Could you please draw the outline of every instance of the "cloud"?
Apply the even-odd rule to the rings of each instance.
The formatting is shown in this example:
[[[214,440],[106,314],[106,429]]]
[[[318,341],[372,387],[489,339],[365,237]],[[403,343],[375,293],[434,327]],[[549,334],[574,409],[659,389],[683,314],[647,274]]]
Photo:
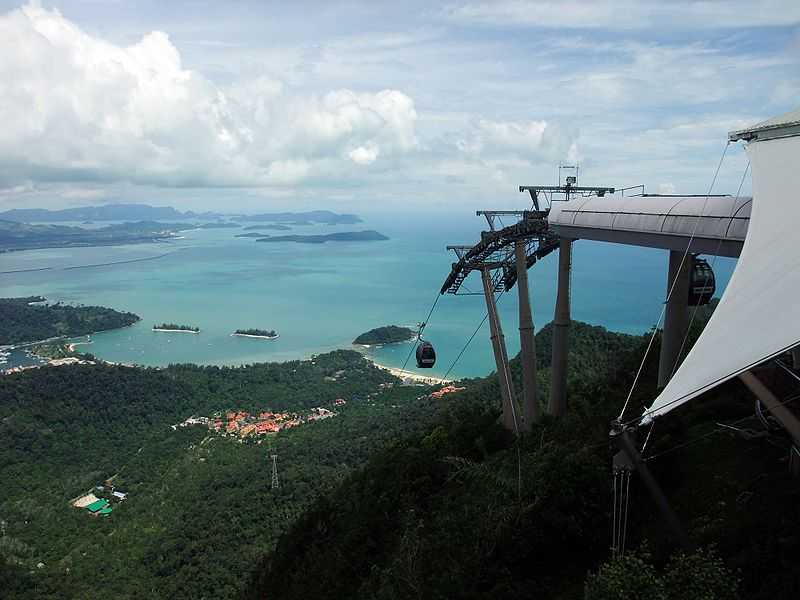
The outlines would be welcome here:
[[[781,0],[765,0],[755,3],[744,0],[717,1],[675,0],[591,0],[561,2],[542,0],[493,0],[481,2],[467,2],[450,5],[444,12],[447,18],[467,23],[509,27],[573,28],[580,29],[607,29],[618,30],[675,27],[695,29],[704,29],[779,26],[789,26],[800,23],[800,4]]]
[[[403,92],[390,89],[357,93],[344,88],[321,94],[292,92],[280,81],[261,77],[222,88],[198,73],[183,66],[181,54],[164,32],[152,31],[133,45],[122,47],[87,34],[57,12],[31,4],[0,17],[0,121],[0,184],[7,187],[26,180],[57,181],[123,181],[162,186],[249,186],[284,185],[336,172],[345,178],[355,172],[346,165],[362,169],[375,162],[414,151],[418,146],[415,130],[417,116],[413,100]]]

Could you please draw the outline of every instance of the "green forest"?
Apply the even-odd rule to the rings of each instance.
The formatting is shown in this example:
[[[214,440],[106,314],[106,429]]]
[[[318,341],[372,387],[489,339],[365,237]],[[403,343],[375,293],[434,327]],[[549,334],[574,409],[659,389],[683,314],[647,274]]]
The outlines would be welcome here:
[[[84,365],[37,369],[0,378],[0,527],[0,587],[8,598],[387,598],[654,598],[658,600],[796,597],[800,582],[792,561],[800,545],[794,533],[800,520],[797,485],[788,476],[781,439],[720,433],[714,421],[750,426],[752,399],[740,384],[729,383],[680,414],[660,419],[647,452],[648,462],[699,549],[694,554],[679,554],[649,496],[633,477],[627,554],[622,560],[609,561],[611,501],[609,426],[627,393],[648,339],[575,322],[570,336],[569,417],[558,421],[547,418],[519,439],[500,428],[497,377],[462,380],[465,390],[434,401],[427,386],[406,386],[353,351],[337,351],[305,360],[234,368],[174,365],[161,369]],[[203,426],[171,427],[192,415],[207,416],[224,411],[300,411],[316,407],[332,409],[337,416],[258,438],[216,435]],[[70,506],[70,501],[110,477],[128,496],[107,519]],[[628,411],[633,416],[652,400],[657,369],[658,337]],[[536,336],[542,399],[548,392],[551,328],[547,325]],[[271,489],[271,459],[276,454],[280,487]],[[520,385],[519,362],[514,359],[511,372]]]
[[[8,345],[41,340],[56,337],[73,337],[127,326],[139,321],[139,316],[129,312],[122,312],[100,306],[73,306],[61,303],[43,304],[47,299],[37,296],[16,298],[0,298],[0,345]]]
[[[238,368],[177,365],[161,370],[102,365],[46,367],[0,378],[0,524],[0,586],[6,598],[105,598],[110,595],[127,598],[238,598],[258,561],[319,494],[334,489],[371,455],[397,437],[427,428],[444,405],[429,402],[422,387],[389,386],[397,380],[353,351],[337,351],[305,361],[262,364]],[[347,402],[334,408],[338,416],[251,441],[212,435],[205,427],[171,428],[188,417],[232,409],[251,411],[291,411],[320,406],[332,409],[337,398]],[[115,485],[130,495],[109,518],[99,519],[69,505],[69,501],[113,476]],[[280,489],[270,489],[270,454],[278,454]]]
[[[370,459],[366,467],[351,474],[333,493],[321,496],[281,538],[274,552],[264,557],[247,591],[247,598],[318,599],[480,598],[693,599],[766,599],[799,597],[800,581],[793,558],[800,549],[797,527],[800,523],[800,490],[786,467],[787,445],[777,436],[756,435],[751,396],[739,382],[728,382],[697,404],[660,419],[645,456],[698,549],[685,555],[678,549],[653,502],[634,475],[631,490],[626,556],[610,561],[612,486],[609,423],[617,416],[644,354],[647,338],[608,334],[602,328],[573,324],[569,382],[570,415],[562,421],[546,417],[531,432],[517,439],[499,426],[495,377],[471,381],[433,428],[402,438]],[[629,415],[641,414],[655,394],[659,337],[628,408]],[[544,398],[547,392],[550,327],[536,336]],[[744,436],[715,425],[718,420],[747,428]],[[511,369],[520,385],[519,364],[515,360]]]
[[[360,345],[371,345],[395,343],[409,340],[415,338],[418,333],[414,330],[406,327],[402,327],[394,325],[390,325],[372,329],[358,336],[353,342],[353,344]]]

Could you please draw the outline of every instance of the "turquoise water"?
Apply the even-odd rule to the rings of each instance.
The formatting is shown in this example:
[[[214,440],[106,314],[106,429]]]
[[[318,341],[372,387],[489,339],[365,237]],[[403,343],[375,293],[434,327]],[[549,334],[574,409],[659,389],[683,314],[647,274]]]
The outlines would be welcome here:
[[[143,320],[130,328],[92,335],[93,344],[84,349],[110,361],[155,365],[183,362],[233,365],[300,358],[337,348],[347,348],[359,333],[384,324],[410,325],[424,319],[454,259],[445,245],[475,242],[484,223],[476,217],[419,224],[406,217],[374,216],[358,226],[311,226],[294,228],[297,233],[325,233],[358,229],[375,229],[391,237],[390,241],[316,244],[257,243],[252,239],[234,237],[238,228],[184,231],[184,239],[166,243],[113,247],[40,250],[0,254],[0,271],[46,268],[50,270],[0,274],[0,296],[42,295],[53,301],[102,305],[138,313]],[[581,241],[575,244],[573,267],[573,317],[620,331],[642,333],[656,323],[666,288],[666,251]],[[443,375],[486,312],[481,296],[442,296],[425,332],[436,346],[439,360],[431,374]],[[537,327],[552,319],[555,294],[555,269],[557,258],[555,253],[530,270],[530,286]],[[486,323],[450,374],[456,376],[480,376],[494,370]],[[518,352],[516,290],[503,296],[499,305],[509,351],[512,355]],[[401,367],[411,347],[410,343],[369,350],[379,363]],[[234,329],[249,327],[278,330],[281,338],[271,341],[229,336]],[[184,323],[202,328],[199,335],[151,332],[152,324],[162,322]],[[715,268],[719,283],[726,283],[735,262],[720,258]],[[67,267],[143,259],[153,260],[87,268]],[[467,283],[471,290],[481,289],[475,274]]]

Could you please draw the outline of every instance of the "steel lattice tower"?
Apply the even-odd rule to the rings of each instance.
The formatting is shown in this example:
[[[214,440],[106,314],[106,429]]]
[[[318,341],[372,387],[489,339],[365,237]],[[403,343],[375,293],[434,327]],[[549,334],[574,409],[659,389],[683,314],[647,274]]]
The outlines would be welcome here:
[[[277,454],[271,454],[272,464],[272,475],[271,488],[276,489],[280,487],[277,469]]]

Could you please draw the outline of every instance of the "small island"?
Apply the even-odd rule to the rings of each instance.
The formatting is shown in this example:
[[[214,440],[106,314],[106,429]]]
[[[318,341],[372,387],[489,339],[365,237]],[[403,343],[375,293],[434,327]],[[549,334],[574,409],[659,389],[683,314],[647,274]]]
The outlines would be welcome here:
[[[279,336],[275,330],[267,330],[251,328],[249,329],[236,329],[232,335],[235,336],[265,339],[277,339]]]
[[[290,242],[319,244],[329,242],[364,241],[382,241],[390,239],[379,232],[372,230],[352,232],[342,232],[323,235],[284,235],[269,237],[264,237],[256,240],[256,242]]]
[[[353,342],[354,345],[362,345],[367,346],[397,343],[406,341],[413,339],[417,336],[417,332],[410,328],[393,325],[389,325],[373,329],[358,336]]]
[[[287,231],[292,230],[290,226],[283,224],[264,224],[260,225],[253,225],[242,228],[246,231],[265,229],[274,230]]]
[[[186,325],[182,325],[171,323],[161,323],[163,324],[153,326],[152,331],[159,332],[172,332],[191,333],[198,334],[201,330],[197,327]]]

